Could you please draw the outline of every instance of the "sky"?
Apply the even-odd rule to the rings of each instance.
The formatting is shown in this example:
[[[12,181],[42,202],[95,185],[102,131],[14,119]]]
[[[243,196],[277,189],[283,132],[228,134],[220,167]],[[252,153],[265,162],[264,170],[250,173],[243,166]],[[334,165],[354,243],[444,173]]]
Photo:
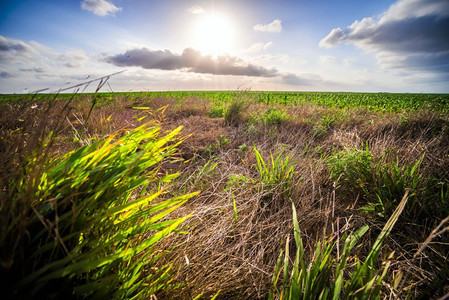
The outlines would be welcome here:
[[[122,91],[225,90],[328,91],[435,93],[449,93],[449,0],[272,0],[34,0],[0,0],[0,93],[27,93],[46,88],[53,91],[117,72],[125,71],[111,77],[103,90]]]

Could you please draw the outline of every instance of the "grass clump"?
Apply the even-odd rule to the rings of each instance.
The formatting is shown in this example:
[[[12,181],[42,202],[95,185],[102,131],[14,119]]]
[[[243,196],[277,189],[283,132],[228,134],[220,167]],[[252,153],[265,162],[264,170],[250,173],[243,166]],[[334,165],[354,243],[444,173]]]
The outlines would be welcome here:
[[[161,137],[159,126],[150,122],[132,130],[114,133],[89,145],[50,160],[45,150],[36,152],[27,162],[18,181],[13,185],[10,202],[1,202],[2,219],[1,242],[2,248],[1,264],[3,277],[10,283],[9,297],[63,297],[130,298],[134,297],[147,298],[157,291],[170,286],[170,265],[152,268],[162,254],[153,250],[157,243],[175,231],[189,216],[169,220],[168,216],[196,193],[169,198],[163,196],[168,185],[178,174],[160,174],[159,169],[161,163],[169,161],[180,141],[176,140],[180,127]]]
[[[216,105],[218,106],[214,106],[209,110],[208,115],[211,118],[219,118],[223,117],[225,111],[225,107],[221,105]]]
[[[240,99],[234,98],[228,106],[226,106],[223,112],[223,114],[224,120],[226,125],[236,125],[242,121],[243,119],[244,113],[248,107],[248,103],[243,99]]]
[[[291,118],[284,110],[273,107],[269,107],[262,113],[255,113],[251,114],[250,118],[248,121],[247,128],[251,126],[255,126],[259,124],[267,125],[276,125],[281,124],[291,119]]]
[[[357,256],[351,256],[351,251],[360,239],[369,228],[366,224],[350,235],[345,233],[340,239],[344,241],[341,254],[337,245],[340,241],[333,239],[328,239],[316,242],[314,254],[307,265],[306,258],[295,207],[292,203],[293,213],[294,236],[296,247],[296,253],[293,265],[290,268],[289,245],[289,237],[287,237],[285,252],[281,251],[272,279],[272,289],[268,299],[379,299],[381,294],[382,281],[386,275],[390,265],[390,261],[384,261],[381,268],[377,267],[377,260],[379,256],[381,246],[393,228],[404,208],[408,198],[407,192],[377,238],[369,253],[363,262]]]
[[[334,128],[336,122],[338,118],[336,115],[330,115],[324,114],[319,120],[315,120],[313,123],[312,132],[314,137],[319,138],[325,137],[328,132],[328,131]]]
[[[405,216],[409,217],[414,217],[421,212],[423,208],[429,209],[433,206],[437,204],[432,201],[423,202],[419,202],[424,188],[427,184],[428,179],[424,178],[421,168],[421,165],[424,155],[414,163],[400,165],[397,161],[386,159],[385,158],[375,159],[366,145],[362,150],[351,149],[333,154],[327,161],[331,174],[332,181],[344,186],[361,197],[369,203],[361,209],[373,212],[377,215],[384,218],[390,215],[398,204],[403,195],[407,190],[411,190],[410,199],[410,203],[405,212]]]
[[[287,197],[291,196],[294,182],[295,170],[291,156],[284,156],[284,150],[275,158],[271,152],[270,157],[267,162],[262,156],[255,146],[254,151],[256,158],[255,168],[258,174],[258,179],[262,186],[262,189],[269,194],[272,194]]]
[[[273,125],[280,124],[290,119],[290,117],[284,110],[271,107],[269,107],[261,116],[261,118],[262,122],[266,125]]]

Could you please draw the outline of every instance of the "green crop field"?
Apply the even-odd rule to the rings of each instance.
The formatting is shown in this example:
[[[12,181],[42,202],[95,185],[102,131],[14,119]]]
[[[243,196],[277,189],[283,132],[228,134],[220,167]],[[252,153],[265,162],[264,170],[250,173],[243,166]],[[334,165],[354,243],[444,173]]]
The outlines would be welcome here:
[[[360,93],[338,92],[272,92],[250,91],[175,91],[173,92],[166,91],[162,92],[132,92],[110,93],[101,93],[104,98],[110,98],[122,96],[131,99],[137,99],[142,98],[149,99],[161,97],[178,99],[179,100],[189,98],[207,99],[218,105],[231,102],[234,97],[239,94],[244,94],[247,101],[252,103],[288,105],[296,106],[307,103],[328,107],[343,108],[358,108],[381,112],[392,112],[419,111],[421,110],[445,113],[449,113],[449,94],[428,94],[382,93]],[[24,96],[14,95],[4,95],[0,97],[0,101],[4,101],[9,99],[22,98]],[[61,94],[60,98],[70,97],[70,94]],[[37,95],[37,98],[43,98],[48,97],[45,95]]]
[[[332,92],[266,92],[248,91],[244,93],[251,102],[267,104],[298,105],[306,103],[310,103],[328,107],[347,108],[358,108],[384,112],[391,112],[410,111],[427,110],[448,113],[449,103],[449,94],[402,94],[380,93],[354,93]],[[149,93],[149,97],[156,97],[160,96],[180,99],[188,97],[192,97],[211,100],[217,103],[230,102],[237,92],[212,92],[153,92]]]
[[[420,94],[227,91],[187,91],[78,94],[1,95],[0,102],[1,272],[8,298],[28,297],[111,298],[248,299],[260,298],[279,299],[339,299],[420,298],[443,297],[448,294],[449,157],[449,94]]]
[[[244,93],[247,99],[253,103],[291,105],[295,106],[306,103],[315,104],[328,107],[345,108],[358,108],[384,112],[391,112],[412,111],[427,110],[445,113],[449,113],[449,94],[403,94],[381,93],[361,93],[327,92],[269,92],[247,91],[243,92],[221,91],[201,91],[195,92],[149,92],[147,97],[166,97],[180,99],[191,97],[210,100],[217,104],[230,102],[239,93]],[[136,93],[136,98],[141,93]]]

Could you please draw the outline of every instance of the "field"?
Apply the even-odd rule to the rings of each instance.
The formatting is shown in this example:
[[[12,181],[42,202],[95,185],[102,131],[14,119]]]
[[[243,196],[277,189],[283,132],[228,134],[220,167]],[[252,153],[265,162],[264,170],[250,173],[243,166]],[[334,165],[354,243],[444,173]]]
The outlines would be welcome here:
[[[266,299],[361,298],[437,299],[449,295],[449,94],[417,94],[302,92],[209,91],[205,92],[157,92],[42,95],[4,95],[0,97],[1,273],[6,297],[132,298],[149,299]]]

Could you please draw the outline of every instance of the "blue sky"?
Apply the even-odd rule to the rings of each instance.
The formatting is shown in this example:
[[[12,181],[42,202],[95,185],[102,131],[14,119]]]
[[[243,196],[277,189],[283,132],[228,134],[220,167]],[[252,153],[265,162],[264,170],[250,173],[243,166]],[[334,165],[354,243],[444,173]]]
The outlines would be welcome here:
[[[449,92],[449,1],[445,0],[288,1],[244,0],[211,1],[191,0],[65,0],[1,0],[0,5],[0,93],[27,92],[48,87],[53,90],[126,69],[126,71],[110,79],[111,88],[115,91],[166,90],[203,90],[226,89],[388,92]]]

